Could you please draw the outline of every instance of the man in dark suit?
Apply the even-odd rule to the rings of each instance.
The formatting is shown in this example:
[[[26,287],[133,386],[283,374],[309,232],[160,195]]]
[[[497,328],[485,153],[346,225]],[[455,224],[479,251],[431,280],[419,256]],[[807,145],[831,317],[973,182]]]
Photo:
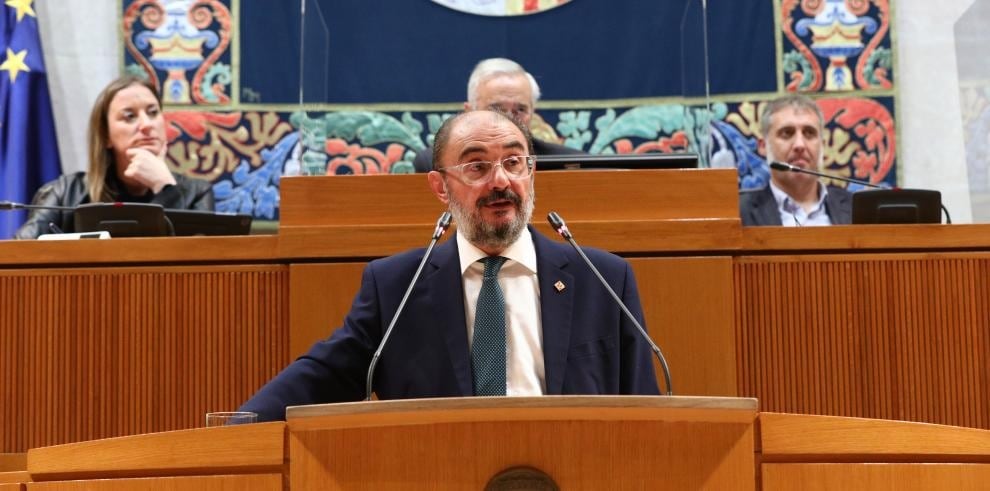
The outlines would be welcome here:
[[[546,238],[529,225],[534,206],[532,146],[526,128],[502,113],[482,110],[463,113],[448,119],[437,133],[435,144],[439,166],[427,176],[435,196],[447,205],[457,225],[456,235],[435,249],[397,322],[377,366],[372,386],[380,399],[500,395],[585,394],[659,394],[650,348],[572,247]],[[362,400],[369,363],[424,253],[423,248],[370,262],[364,271],[361,288],[342,326],[285,369],[240,408],[258,413],[261,420],[284,419],[285,406]],[[586,253],[641,323],[642,312],[634,276],[629,263],[607,252],[588,248]],[[497,289],[504,305],[496,309],[480,299],[484,289]],[[494,330],[490,320],[501,319]],[[501,344],[492,344],[493,332]]]
[[[524,126],[529,127],[535,108],[536,103],[540,97],[540,90],[535,78],[514,61],[503,58],[491,58],[483,60],[476,65],[469,78],[467,90],[468,100],[463,104],[466,111],[481,109],[496,110],[513,116]],[[579,150],[573,149],[557,143],[537,139],[533,139],[533,155],[553,155],[584,154]],[[433,153],[429,147],[416,153],[413,163],[416,172],[424,173],[433,170]]]
[[[814,226],[851,223],[851,194],[844,189],[833,186],[826,186],[818,180],[817,176],[796,172],[771,169],[771,179],[769,185],[763,189],[740,192],[740,213],[743,225]],[[818,171],[823,161],[823,142],[822,135],[824,119],[820,109],[814,101],[802,95],[788,95],[768,102],[761,116],[761,129],[763,137],[759,142],[759,149],[766,154],[768,162],[779,161],[801,168]]]

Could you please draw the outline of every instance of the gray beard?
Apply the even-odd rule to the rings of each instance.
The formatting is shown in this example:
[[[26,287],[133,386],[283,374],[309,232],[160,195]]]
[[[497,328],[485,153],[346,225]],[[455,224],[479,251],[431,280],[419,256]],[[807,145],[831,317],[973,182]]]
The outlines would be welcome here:
[[[449,207],[459,231],[470,242],[481,249],[503,250],[515,242],[531,219],[535,203],[535,198],[531,190],[529,197],[525,202],[515,193],[510,190],[506,190],[502,192],[495,192],[478,200],[473,211],[451,196]],[[481,209],[485,204],[502,199],[509,199],[515,203],[519,212],[513,220],[507,223],[497,225],[493,225],[484,221],[481,216]]]

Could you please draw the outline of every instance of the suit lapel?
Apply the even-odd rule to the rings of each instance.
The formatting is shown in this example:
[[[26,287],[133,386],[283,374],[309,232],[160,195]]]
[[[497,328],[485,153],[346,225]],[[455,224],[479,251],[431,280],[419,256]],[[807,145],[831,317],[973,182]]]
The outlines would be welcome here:
[[[431,315],[443,335],[451,365],[451,370],[455,375],[461,396],[473,396],[473,385],[466,327],[462,276],[460,270],[459,257],[455,239],[452,235],[448,240],[436,248],[429,262],[432,269],[428,272],[424,271],[423,283],[426,287],[425,295],[429,296],[430,304],[436,309]]]
[[[574,276],[566,271],[568,264],[568,246],[550,241],[530,226],[536,250],[543,336],[543,346],[546,388],[546,393],[552,395],[561,393],[566,369],[568,348],[570,344],[570,338],[573,309]]]
[[[839,188],[829,188],[826,198],[826,209],[831,221],[835,225],[851,223],[851,194]]]
[[[754,211],[760,218],[759,223],[765,223],[769,225],[782,225],[781,219],[776,200],[768,184],[759,194],[756,203],[756,208]]]

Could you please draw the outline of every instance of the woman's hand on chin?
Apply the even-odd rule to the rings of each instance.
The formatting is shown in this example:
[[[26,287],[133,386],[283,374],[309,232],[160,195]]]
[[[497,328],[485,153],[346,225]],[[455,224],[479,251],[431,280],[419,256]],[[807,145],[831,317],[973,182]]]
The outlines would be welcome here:
[[[174,176],[170,171],[164,159],[164,149],[158,156],[144,148],[131,148],[126,151],[129,163],[124,173],[125,177],[133,180],[151,189],[154,194],[158,194],[166,185],[172,185],[176,184]]]

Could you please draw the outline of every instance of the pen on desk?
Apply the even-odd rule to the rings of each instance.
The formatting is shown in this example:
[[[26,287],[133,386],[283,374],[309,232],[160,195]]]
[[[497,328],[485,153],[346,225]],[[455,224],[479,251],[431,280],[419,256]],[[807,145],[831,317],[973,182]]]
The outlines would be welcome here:
[[[52,233],[60,234],[65,233],[53,222],[49,222],[48,225],[49,228]]]

